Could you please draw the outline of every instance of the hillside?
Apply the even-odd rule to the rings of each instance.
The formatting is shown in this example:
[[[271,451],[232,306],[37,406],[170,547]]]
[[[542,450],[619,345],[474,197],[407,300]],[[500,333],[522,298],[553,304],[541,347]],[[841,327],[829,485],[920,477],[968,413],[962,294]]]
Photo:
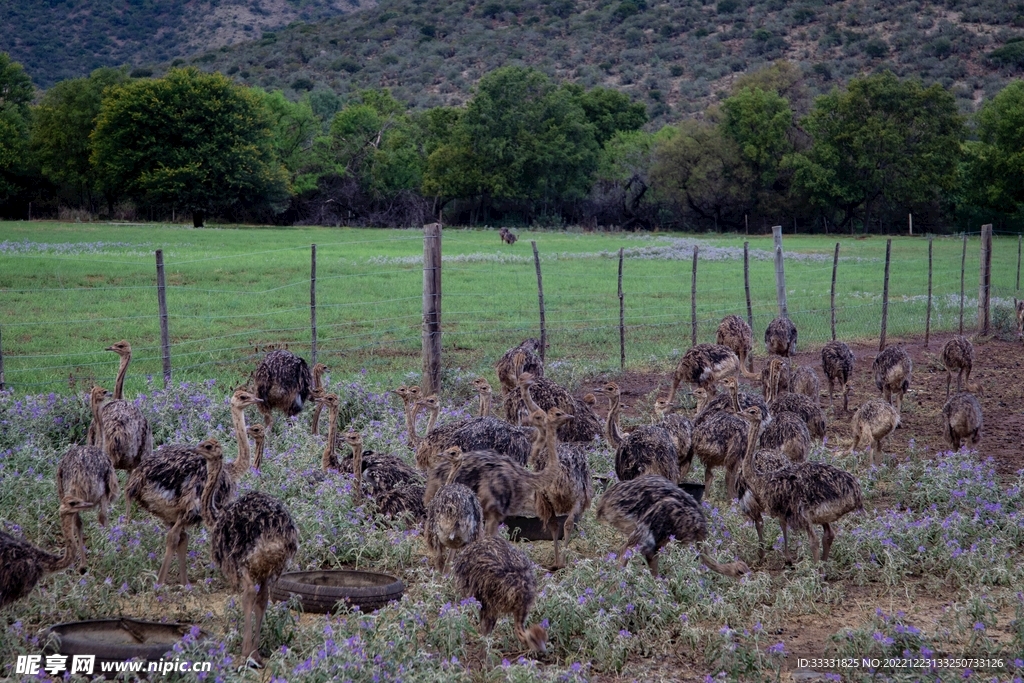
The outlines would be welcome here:
[[[205,69],[224,71],[243,83],[300,92],[323,87],[342,92],[369,87],[386,87],[416,107],[461,103],[481,74],[507,63],[526,64],[587,86],[602,85],[625,90],[647,103],[653,118],[661,120],[701,110],[739,74],[779,59],[788,59],[805,69],[809,93],[822,92],[858,73],[888,68],[903,76],[916,75],[952,88],[965,112],[1024,70],[1024,44],[1011,41],[1024,35],[1024,4],[993,0],[961,0],[879,3],[862,0],[786,2],[782,0],[721,0],[703,3],[690,0],[531,0],[384,0],[375,7],[312,24],[293,25],[264,38],[200,55],[194,61]]]
[[[372,0],[134,0],[48,0],[44,2],[0,2],[0,50],[23,64],[37,85],[46,88],[58,80],[86,75],[96,67],[166,62],[230,44],[259,38],[264,30],[276,29],[297,21],[306,22],[315,21],[376,4]]]

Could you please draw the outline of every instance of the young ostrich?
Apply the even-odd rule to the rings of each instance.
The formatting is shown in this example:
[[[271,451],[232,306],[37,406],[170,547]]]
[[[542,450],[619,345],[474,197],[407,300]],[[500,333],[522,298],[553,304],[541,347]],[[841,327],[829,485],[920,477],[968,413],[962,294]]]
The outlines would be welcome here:
[[[76,556],[76,549],[74,544],[75,520],[79,513],[92,507],[92,503],[69,498],[60,503],[59,513],[65,541],[64,549],[60,556],[54,555],[40,549],[25,540],[20,539],[0,530],[0,609],[27,595],[45,575],[65,569],[74,563]]]
[[[799,366],[792,371],[789,382],[790,390],[794,393],[804,395],[811,399],[816,405],[820,405],[820,383],[817,375],[811,367]]]
[[[1017,324],[1018,340],[1024,339],[1024,300],[1018,300],[1014,297],[1014,305]]]
[[[274,350],[267,354],[255,370],[254,377],[255,394],[263,401],[257,406],[264,418],[264,424],[269,432],[273,422],[272,413],[275,409],[285,413],[289,417],[293,417],[302,411],[305,402],[311,398],[312,376],[305,360],[287,350]]]
[[[198,525],[202,519],[200,507],[205,482],[208,477],[207,461],[204,456],[206,445],[215,444],[219,450],[221,445],[213,438],[196,446],[178,445],[164,445],[132,472],[126,486],[126,498],[129,505],[134,501],[162,521],[168,528],[165,545],[165,554],[158,574],[157,583],[166,584],[173,556],[177,554],[180,584],[187,584],[187,557],[188,529]],[[238,458],[229,465],[218,467],[218,480],[213,503],[219,508],[224,508],[237,494],[237,482],[250,466],[250,451],[244,413],[244,407],[259,404],[260,400],[250,392],[240,388],[231,397],[231,413],[238,446]]]
[[[658,577],[659,571],[657,552],[673,538],[684,543],[699,543],[701,561],[710,569],[727,576],[737,577],[750,571],[744,562],[718,563],[708,555],[704,543],[707,536],[706,522],[699,504],[688,494],[670,481],[658,475],[644,475],[635,479],[615,483],[607,490],[598,503],[597,519],[612,526],[628,536],[619,554],[619,563],[622,568],[628,563],[627,549],[638,545],[653,575]]]
[[[760,377],[764,399],[769,403],[779,396],[789,392],[791,375],[786,360],[780,356],[775,355],[770,357],[760,373]]]
[[[560,470],[556,449],[549,449],[547,466],[540,472],[531,471],[494,451],[475,451],[463,453],[460,466],[453,481],[465,485],[474,491],[480,500],[485,520],[485,533],[490,536],[496,535],[498,527],[505,517],[533,508],[536,492],[547,488],[557,481]],[[449,479],[451,463],[442,459],[430,470],[423,502],[429,505],[437,491]],[[561,423],[574,418],[557,408],[553,408],[544,416],[537,415],[532,418],[536,424],[546,419],[549,428],[556,430]],[[458,446],[453,446],[448,452],[462,451]]]
[[[418,411],[416,404],[422,397],[422,393],[420,387],[416,385],[408,387],[401,385],[392,392],[399,396],[403,403],[403,410],[405,419],[408,444],[411,448],[416,449],[418,442],[415,433],[414,419]]]
[[[616,383],[610,382],[594,393],[608,397],[609,407],[606,425],[606,435],[609,445],[615,449],[615,469],[617,477],[620,481],[633,479],[644,474],[658,474],[672,481],[679,481],[679,465],[680,455],[670,432],[660,425],[641,425],[628,434],[623,434],[619,424],[620,398],[620,389]]]
[[[757,445],[761,449],[777,450],[793,462],[804,462],[810,449],[812,439],[805,422],[799,415],[790,411],[782,411],[772,416],[771,420],[763,428]]]
[[[243,643],[241,656],[262,662],[259,652],[260,631],[272,584],[277,580],[298,550],[298,532],[290,514],[280,500],[259,492],[249,492],[223,508],[214,505],[223,466],[223,451],[215,439],[201,443],[198,449],[206,461],[206,481],[203,487],[200,508],[203,522],[211,532],[211,560],[221,571],[231,588],[242,592]]]
[[[114,400],[108,402],[102,407],[103,417],[102,433],[91,429],[86,441],[95,444],[101,444],[114,465],[115,469],[133,470],[153,452],[152,435],[150,425],[140,409],[132,403],[123,400],[123,384],[128,365],[131,359],[131,345],[123,340],[105,349],[115,351],[120,357],[120,364],[115,386]]]
[[[716,344],[728,347],[736,354],[739,360],[739,370],[746,377],[750,379],[756,378],[753,368],[753,359],[751,354],[753,346],[752,330],[748,323],[738,316],[734,315],[728,315],[722,319],[716,333]]]
[[[697,411],[693,422],[694,428],[715,414],[723,411],[734,413],[741,409],[753,406],[761,410],[766,420],[769,415],[768,405],[760,396],[738,391],[738,384],[734,378],[726,378],[718,383],[727,389],[727,393],[719,394],[710,399],[705,390],[699,387],[692,392],[697,400]]]
[[[543,362],[540,356],[541,342],[535,338],[528,338],[516,346],[508,350],[497,362],[495,366],[496,373],[504,396],[517,388],[519,375],[527,372],[538,378],[542,378],[544,374]]]
[[[688,418],[675,412],[675,407],[664,398],[660,398],[655,401],[654,412],[655,419],[654,424],[667,429],[674,443],[678,455],[682,455],[689,451],[692,445],[693,424]]]
[[[899,346],[895,346],[884,349],[873,361],[872,369],[876,386],[883,395],[884,399],[896,408],[897,413],[902,413],[902,402],[904,394],[908,391],[912,376],[912,360],[905,350]]]
[[[975,357],[973,345],[965,336],[955,335],[943,345],[941,357],[947,374],[946,397],[948,401],[950,394],[950,387],[953,371],[957,371],[957,391],[962,393],[964,383],[969,392],[984,394],[979,384],[970,382],[970,377]]]
[[[680,459],[679,474],[679,481],[685,479],[690,469],[694,455],[705,467],[705,489],[709,492],[714,476],[714,468],[723,467],[726,473],[725,477],[727,492],[730,497],[734,496],[735,488],[734,477],[736,468],[742,456],[748,425],[729,411],[722,410],[711,413],[694,425],[692,449]],[[749,409],[760,411],[755,405]]]
[[[824,346],[821,353],[822,367],[829,386],[830,408],[833,403],[834,384],[838,383],[843,391],[843,411],[848,412],[848,400],[850,389],[850,379],[852,375],[855,359],[854,355],[846,343],[839,341],[831,341]]]
[[[971,393],[962,392],[955,394],[947,400],[942,410],[942,423],[943,433],[952,450],[959,451],[965,438],[971,447],[975,447],[980,443],[983,424],[983,418],[981,406],[975,397]]]
[[[447,562],[457,550],[468,544],[481,539],[483,532],[483,513],[479,500],[474,492],[466,486],[453,482],[461,463],[462,453],[454,452],[449,455],[451,469],[445,485],[441,486],[427,507],[424,534],[432,564],[437,571],[443,573]]]
[[[253,456],[253,461],[252,466],[259,471],[264,454],[266,428],[261,424],[248,425],[246,429],[247,436],[253,439],[254,443]]]
[[[427,409],[430,414],[426,435],[421,438],[415,434],[415,422],[413,422],[414,434],[418,443],[416,450],[416,464],[423,470],[429,470],[438,455],[449,447],[456,445],[466,452],[474,450],[494,450],[522,465],[526,464],[530,449],[530,439],[528,430],[493,417],[478,417],[455,421],[435,428],[440,411],[440,402],[435,394],[416,401],[418,409]]]
[[[826,420],[824,412],[817,404],[804,394],[788,393],[778,397],[768,405],[770,412],[773,416],[786,411],[792,412],[800,416],[804,421],[812,438],[817,439],[823,439],[826,432]]]
[[[790,319],[780,316],[770,322],[766,329],[764,339],[767,353],[782,356],[787,358],[796,352],[797,339],[798,335],[797,329]]]
[[[63,506],[66,501],[79,501],[98,507],[98,520],[101,526],[106,525],[109,508],[118,494],[119,486],[116,474],[110,459],[101,448],[94,446],[76,446],[71,447],[62,458],[58,465],[56,478],[58,499]],[[77,511],[72,514],[73,545],[76,553],[76,560],[79,565],[85,565],[85,542],[81,518]],[[91,401],[94,423],[98,426],[102,424],[100,407],[108,392],[96,386],[92,392]]]
[[[871,465],[881,465],[883,453],[882,440],[894,430],[899,422],[899,415],[896,409],[888,403],[879,399],[873,399],[862,404],[854,414],[851,427],[853,439],[850,451],[851,456],[861,443],[869,443],[871,452]]]
[[[679,386],[684,381],[703,388],[713,395],[715,391],[715,383],[726,376],[735,375],[740,371],[740,361],[736,354],[728,347],[716,344],[699,344],[689,349],[680,360],[673,374],[671,387],[667,400],[671,403],[674,399]]]
[[[556,407],[575,418],[559,428],[558,439],[562,442],[581,442],[588,443],[603,433],[602,424],[596,413],[588,403],[572,395],[568,390],[552,381],[524,372],[519,375],[516,388],[509,392],[505,399],[504,406],[506,419],[513,424],[519,424],[522,416],[532,412],[523,394],[521,378],[527,374],[531,380],[530,389],[532,400],[544,411]]]
[[[526,628],[526,618],[536,599],[537,590],[534,566],[528,556],[501,537],[488,536],[467,545],[458,553],[453,564],[453,572],[458,590],[464,597],[473,597],[481,604],[479,632],[483,636],[489,635],[501,615],[508,614],[512,617],[514,631],[518,639],[532,651],[544,653],[547,638],[545,629],[539,624]]]
[[[751,424],[746,453],[742,464],[743,478],[767,513],[778,520],[782,529],[786,562],[792,564],[788,542],[788,532],[790,528],[807,532],[815,564],[819,561],[819,544],[812,525],[822,525],[823,537],[820,557],[821,561],[827,560],[835,534],[832,525],[849,512],[863,508],[860,485],[855,476],[838,468],[819,462],[792,463],[780,469],[764,472],[760,472],[754,461],[754,446],[762,419],[760,412],[755,409],[746,409],[739,414]]]
[[[421,503],[410,508],[400,502],[406,498],[414,498],[422,501],[425,490],[422,477],[416,470],[394,455],[363,449],[362,434],[351,429],[342,435],[342,440],[351,447],[352,457],[341,461],[339,470],[356,474],[357,490],[362,491],[364,487],[367,493],[372,497],[385,514],[407,511],[420,519],[425,511]],[[391,502],[386,506],[381,506],[381,497],[389,493],[393,494],[387,498]],[[408,489],[403,496],[397,493],[399,489]],[[356,456],[360,452],[358,469]]]
[[[323,375],[329,370],[323,363],[316,363],[313,367],[311,372],[312,384],[310,391],[310,397],[315,401],[316,397],[324,394],[326,390],[323,385]],[[319,434],[319,421],[323,406],[321,403],[315,403],[311,424],[311,434],[315,435]]]

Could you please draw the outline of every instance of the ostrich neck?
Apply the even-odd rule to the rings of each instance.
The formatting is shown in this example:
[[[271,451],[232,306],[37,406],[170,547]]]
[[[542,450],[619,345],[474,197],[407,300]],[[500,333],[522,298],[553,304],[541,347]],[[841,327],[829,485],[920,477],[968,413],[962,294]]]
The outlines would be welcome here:
[[[214,511],[213,498],[217,488],[217,483],[223,468],[223,459],[220,457],[207,460],[207,478],[202,492],[200,510],[204,523],[211,531],[216,524],[218,513]]]
[[[74,562],[75,556],[74,544],[76,521],[76,513],[61,514],[61,522],[64,533],[65,541],[62,554],[60,556],[41,551],[40,561],[47,573],[52,572],[59,571],[68,567]]]
[[[248,439],[246,422],[243,408],[232,406],[231,411],[232,422],[235,430],[238,447],[238,455],[235,461],[230,464],[228,471],[232,479],[236,480],[242,476],[250,468],[251,462],[251,453]]]
[[[491,401],[491,397],[489,393],[481,393],[479,399],[479,417],[486,417],[490,414]]]
[[[312,377],[313,391],[323,390],[322,377],[324,370],[319,369],[314,372]]]
[[[749,422],[746,453],[741,466],[745,472],[746,479],[752,482],[758,477],[753,461],[753,456],[758,438],[760,434],[761,420],[753,420]]]
[[[611,447],[616,449],[621,445],[623,438],[619,423],[620,397],[614,394],[609,400],[609,411],[606,422],[606,433],[607,439]]]
[[[462,463],[461,456],[458,460],[453,460],[450,467],[450,471],[447,479],[445,483],[448,485],[453,484],[455,480]]]
[[[353,471],[355,478],[355,493],[357,498],[362,496],[361,486],[362,470],[363,448],[363,443],[361,438],[351,444],[353,455]]]
[[[523,399],[530,413],[532,413],[540,409],[538,405],[533,400],[530,390],[530,384],[524,384],[522,388],[522,392]]]
[[[429,435],[433,430],[438,418],[440,410],[439,406],[431,409],[430,414],[427,425],[425,435]]]
[[[730,392],[732,411],[734,413],[738,413],[740,409],[738,398],[738,387],[730,387]]]
[[[543,442],[548,455],[547,463],[543,471],[539,473],[536,484],[539,489],[545,489],[556,483],[559,473],[559,463],[557,453],[557,445],[556,428],[550,424],[545,424],[541,429]]]
[[[113,399],[118,400],[123,399],[123,386],[127,368],[130,362],[131,358],[130,354],[121,357],[119,369],[116,379]]]
[[[334,460],[334,454],[336,446],[337,428],[337,420],[340,411],[332,405],[329,409],[329,423],[328,427],[327,444],[322,459],[322,469],[326,470],[330,468]]]
[[[94,399],[91,403],[93,421],[89,428],[87,435],[87,444],[104,448],[104,434],[102,412],[102,402]]]

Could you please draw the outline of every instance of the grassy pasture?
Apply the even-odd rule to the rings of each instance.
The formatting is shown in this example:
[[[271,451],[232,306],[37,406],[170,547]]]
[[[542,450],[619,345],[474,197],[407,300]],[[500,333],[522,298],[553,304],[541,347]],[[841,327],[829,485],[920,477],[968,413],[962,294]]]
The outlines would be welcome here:
[[[317,308],[320,355],[336,373],[362,373],[389,383],[419,371],[422,241],[420,231],[313,228],[242,228],[197,230],[168,224],[140,226],[12,222],[0,224],[0,325],[8,385],[20,391],[53,391],[113,376],[117,359],[101,349],[116,339],[128,338],[136,351],[127,387],[138,392],[147,375],[159,376],[161,368],[153,250],[164,249],[174,378],[182,380],[217,379],[235,383],[245,381],[258,355],[254,348],[282,344],[309,356],[309,244],[318,243]],[[691,245],[700,244],[697,284],[698,340],[711,342],[719,319],[730,312],[745,316],[741,236],[704,235],[695,237],[523,231],[515,247],[503,246],[493,230],[448,230],[444,231],[443,314],[445,368],[482,373],[505,348],[538,330],[536,283],[529,240],[536,239],[542,258],[551,358],[584,373],[618,368],[617,249],[625,248],[624,284],[628,368],[663,369],[690,344]],[[837,333],[840,338],[875,338],[879,334],[885,239],[785,236],[788,308],[800,331],[802,344],[819,345],[830,338],[829,293],[835,240],[842,242],[837,281]],[[927,241],[903,237],[893,240],[888,332],[892,336],[924,333],[927,288]],[[951,330],[958,326],[961,241],[942,237],[934,242],[932,330]],[[750,236],[750,274],[755,340],[777,311],[771,237]],[[993,277],[997,323],[1010,326],[1005,304],[1014,293],[1017,261],[1016,238],[995,238]],[[975,235],[967,244],[965,325],[975,322],[979,241]]]

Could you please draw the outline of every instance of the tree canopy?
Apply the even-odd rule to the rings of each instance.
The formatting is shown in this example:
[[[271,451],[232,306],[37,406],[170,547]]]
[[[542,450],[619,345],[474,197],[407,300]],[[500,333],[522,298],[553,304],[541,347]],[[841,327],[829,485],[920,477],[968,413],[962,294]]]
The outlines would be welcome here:
[[[1024,81],[1017,81],[1008,85],[980,110],[977,116],[977,127],[978,141],[968,146],[968,188],[969,196],[978,204],[1005,212],[1017,211],[1024,203]]]
[[[11,60],[7,54],[0,52],[0,200],[5,200],[17,192],[19,188],[18,176],[26,171],[30,113],[29,104],[32,98],[34,89],[28,76],[20,64]]]

